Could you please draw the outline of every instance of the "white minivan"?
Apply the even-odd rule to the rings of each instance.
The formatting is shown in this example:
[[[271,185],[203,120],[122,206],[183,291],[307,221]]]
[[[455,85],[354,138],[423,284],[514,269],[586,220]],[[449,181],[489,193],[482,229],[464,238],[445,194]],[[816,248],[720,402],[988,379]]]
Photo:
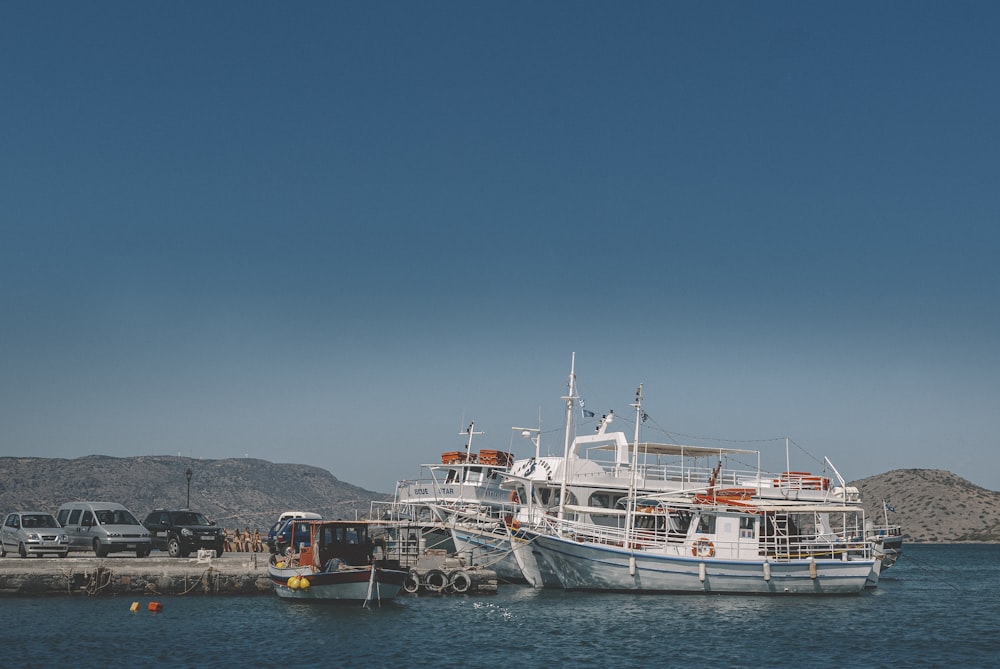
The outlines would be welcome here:
[[[106,557],[109,553],[134,551],[137,557],[147,557],[152,548],[149,532],[125,506],[111,502],[92,502],[82,501],[63,504],[59,509],[56,517],[70,538],[70,551],[94,551],[98,557]]]

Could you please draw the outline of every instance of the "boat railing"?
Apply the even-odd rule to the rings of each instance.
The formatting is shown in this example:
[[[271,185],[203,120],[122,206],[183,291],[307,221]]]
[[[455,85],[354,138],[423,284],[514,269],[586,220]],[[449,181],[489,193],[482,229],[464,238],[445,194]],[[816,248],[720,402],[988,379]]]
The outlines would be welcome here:
[[[679,490],[705,488],[709,486],[712,479],[714,467],[696,467],[674,464],[639,464],[635,469],[635,480],[638,487],[673,487]],[[763,480],[758,471],[746,469],[724,469],[717,474],[715,486],[724,486],[759,487],[758,482],[764,480],[769,488],[773,485],[771,476]],[[599,466],[600,470],[574,475],[579,479],[585,479],[606,477],[627,481],[632,478],[632,466],[627,464],[590,460]],[[677,484],[670,486],[656,485],[656,484]]]
[[[720,539],[716,534],[700,532],[692,535],[663,528],[659,529],[599,525],[592,523],[545,516],[545,531],[576,540],[642,551],[702,556],[695,546],[695,537],[711,542],[711,557],[735,559],[767,558],[776,561],[784,561],[809,558],[818,559],[872,559],[874,544],[866,540],[856,529],[820,535],[812,531],[791,534],[773,527],[762,532],[756,541]]]
[[[497,523],[514,517],[518,511],[518,505],[511,503],[489,504],[470,504],[441,505],[437,507],[449,522],[480,523]]]
[[[903,536],[902,527],[899,525],[876,525],[866,532],[869,536],[884,537],[899,537]]]
[[[439,524],[443,522],[442,518],[437,514],[433,505],[419,502],[388,502],[372,501],[370,515],[374,519],[400,521],[408,521],[425,525]]]
[[[786,537],[762,537],[760,544],[760,554],[776,561],[784,561],[808,558],[821,559],[870,559],[873,554],[873,544],[859,537],[826,537],[818,538],[814,535],[803,534]]]

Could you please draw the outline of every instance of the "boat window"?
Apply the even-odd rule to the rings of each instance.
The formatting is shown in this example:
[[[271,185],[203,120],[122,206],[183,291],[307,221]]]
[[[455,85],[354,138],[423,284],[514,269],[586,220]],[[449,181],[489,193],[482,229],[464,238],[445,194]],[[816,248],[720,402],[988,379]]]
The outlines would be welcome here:
[[[740,519],[740,539],[753,539],[756,525],[756,518],[752,516],[742,516]]]
[[[715,515],[702,513],[700,516],[699,515],[697,533],[713,534],[715,533],[716,519]]]
[[[686,535],[690,526],[693,516],[692,512],[685,510],[672,510],[669,514],[670,531]]]
[[[541,504],[545,506],[555,506],[559,505],[560,495],[560,490],[557,488],[543,488],[539,490],[539,496]],[[566,504],[571,505],[578,504],[575,495],[570,491],[567,492]]]
[[[610,508],[611,506],[611,496],[607,493],[596,492],[591,494],[588,505],[593,507]]]

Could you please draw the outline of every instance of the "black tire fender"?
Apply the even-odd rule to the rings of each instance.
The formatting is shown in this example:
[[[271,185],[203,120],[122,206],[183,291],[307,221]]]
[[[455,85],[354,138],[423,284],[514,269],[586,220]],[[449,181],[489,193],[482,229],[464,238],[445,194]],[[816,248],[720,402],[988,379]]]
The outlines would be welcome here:
[[[402,586],[404,591],[412,594],[417,592],[420,586],[420,580],[418,575],[415,570],[411,570],[404,579]]]
[[[472,584],[472,580],[469,574],[463,570],[458,570],[453,572],[449,576],[449,584],[451,589],[456,593],[462,594],[468,591]]]
[[[442,570],[436,569],[431,569],[423,576],[423,584],[429,591],[436,592],[440,592],[449,585],[449,580],[447,576]]]

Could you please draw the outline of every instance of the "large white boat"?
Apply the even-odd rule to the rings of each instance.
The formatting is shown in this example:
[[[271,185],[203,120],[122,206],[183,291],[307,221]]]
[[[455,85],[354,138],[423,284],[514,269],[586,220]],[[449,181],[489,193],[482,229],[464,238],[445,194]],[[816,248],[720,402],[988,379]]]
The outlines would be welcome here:
[[[786,503],[777,501],[721,499],[712,504],[707,498],[682,495],[627,499],[626,508],[604,514],[619,520],[617,525],[554,519],[532,534],[533,541],[566,589],[657,592],[689,592],[746,594],[842,594],[862,592],[879,567],[872,544],[863,538],[863,510],[859,506]]]
[[[857,489],[849,486],[826,457],[820,474],[798,471],[764,472],[759,450],[639,442],[639,427],[643,421],[641,385],[632,406],[636,409],[635,434],[631,443],[623,432],[607,430],[615,416],[612,411],[600,420],[596,434],[572,437],[573,414],[579,400],[575,392],[575,363],[574,359],[566,402],[566,441],[563,456],[540,456],[535,434],[536,456],[513,462],[505,485],[522,504],[507,525],[512,551],[527,581],[537,587],[581,587],[572,577],[567,585],[562,576],[568,567],[556,564],[548,535],[557,538],[570,534],[576,539],[584,528],[597,537],[605,530],[613,535],[623,530],[627,500],[642,496],[668,495],[696,506],[731,501],[732,505],[745,504],[800,505],[813,512],[825,506],[862,511]],[[532,437],[532,431],[526,429],[523,436]],[[789,459],[786,439],[786,464]],[[624,537],[615,540],[628,543]]]

